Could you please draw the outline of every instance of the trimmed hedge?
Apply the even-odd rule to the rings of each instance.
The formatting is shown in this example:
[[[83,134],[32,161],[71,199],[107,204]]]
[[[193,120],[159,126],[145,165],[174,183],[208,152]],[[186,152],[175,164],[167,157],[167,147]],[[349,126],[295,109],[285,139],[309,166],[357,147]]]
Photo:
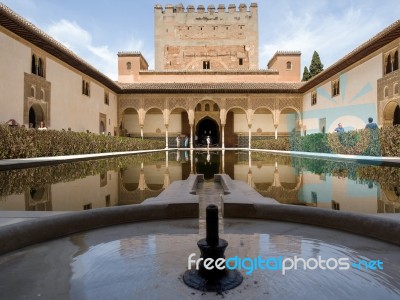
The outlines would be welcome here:
[[[165,147],[165,143],[160,141],[150,140],[145,140],[134,138],[108,136],[89,133],[66,131],[61,131],[49,130],[41,131],[16,127],[12,127],[2,124],[0,126],[0,159],[28,158],[67,155],[128,151],[154,149],[161,149]]]
[[[324,134],[320,133],[303,136],[296,134],[292,134],[289,138],[283,137],[276,140],[260,140],[252,142],[252,149],[259,149],[281,150],[290,151],[297,151],[327,153],[358,155],[379,156],[400,157],[400,126],[386,126],[381,129],[377,130],[364,129],[342,133],[332,133]]]

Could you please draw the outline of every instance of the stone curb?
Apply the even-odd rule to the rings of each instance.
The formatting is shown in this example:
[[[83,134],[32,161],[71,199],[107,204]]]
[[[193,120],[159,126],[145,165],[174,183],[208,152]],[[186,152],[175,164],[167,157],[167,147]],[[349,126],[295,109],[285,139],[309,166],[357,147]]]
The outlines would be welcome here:
[[[400,245],[400,221],[398,220],[379,217],[378,216],[337,211],[333,210],[290,205],[260,204],[246,204],[226,203],[224,206],[224,218],[258,219],[291,222],[317,226],[340,230],[350,232],[358,235],[362,235],[394,244]]]
[[[160,220],[167,219],[198,218],[199,214],[198,203],[178,203],[174,204],[158,204],[136,205],[130,205],[107,208],[102,208],[76,212],[67,213],[30,220],[14,224],[6,225],[0,228],[0,255],[12,251],[31,245],[81,232],[109,226],[118,225],[127,223]]]

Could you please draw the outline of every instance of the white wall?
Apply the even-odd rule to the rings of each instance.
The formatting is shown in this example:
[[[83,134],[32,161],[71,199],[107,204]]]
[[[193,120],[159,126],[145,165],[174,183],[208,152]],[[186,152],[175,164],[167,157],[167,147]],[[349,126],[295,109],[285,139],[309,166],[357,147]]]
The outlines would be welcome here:
[[[0,27],[0,51],[1,55],[0,60],[0,90],[1,94],[0,99],[0,105],[3,109],[0,109],[0,122],[6,122],[10,119],[14,119],[21,124],[23,124],[23,111],[24,89],[24,73],[30,73],[31,69],[31,49],[2,32],[3,28]]]

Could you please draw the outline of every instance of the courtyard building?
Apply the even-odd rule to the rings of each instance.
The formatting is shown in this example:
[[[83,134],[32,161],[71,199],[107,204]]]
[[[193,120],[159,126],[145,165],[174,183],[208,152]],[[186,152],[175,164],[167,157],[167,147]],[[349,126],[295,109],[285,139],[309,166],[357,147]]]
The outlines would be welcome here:
[[[306,82],[301,81],[301,51],[285,49],[276,52],[267,65],[260,68],[258,60],[258,8],[256,3],[246,4],[212,6],[155,5],[154,9],[155,31],[155,69],[150,71],[146,58],[134,49],[122,49],[118,54],[118,82],[113,81],[51,37],[4,5],[0,3],[0,85],[1,123],[13,119],[27,127],[31,122],[35,128],[43,120],[49,129],[81,131],[165,140],[167,147],[174,147],[176,136],[189,137],[190,146],[201,144],[210,136],[212,145],[223,147],[250,147],[251,140],[277,138],[296,132],[302,135],[323,132],[333,132],[339,122],[343,124],[346,130],[363,129],[371,116],[380,127],[400,124],[399,63],[400,33],[400,20],[393,23],[316,76]]]

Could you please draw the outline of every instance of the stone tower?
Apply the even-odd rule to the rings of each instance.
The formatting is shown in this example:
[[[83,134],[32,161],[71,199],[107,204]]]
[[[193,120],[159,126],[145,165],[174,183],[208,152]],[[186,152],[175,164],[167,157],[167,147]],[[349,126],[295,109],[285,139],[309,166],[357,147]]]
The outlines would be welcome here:
[[[216,10],[214,5],[209,5],[206,10],[203,5],[199,5],[196,11],[193,5],[187,6],[186,11],[182,4],[174,6],[170,5],[162,6],[158,4],[154,7],[155,29],[155,70],[215,70],[258,69],[258,8],[256,3],[252,3],[247,11],[246,4],[240,4],[238,8],[231,3],[226,11],[225,5],[219,5]]]

